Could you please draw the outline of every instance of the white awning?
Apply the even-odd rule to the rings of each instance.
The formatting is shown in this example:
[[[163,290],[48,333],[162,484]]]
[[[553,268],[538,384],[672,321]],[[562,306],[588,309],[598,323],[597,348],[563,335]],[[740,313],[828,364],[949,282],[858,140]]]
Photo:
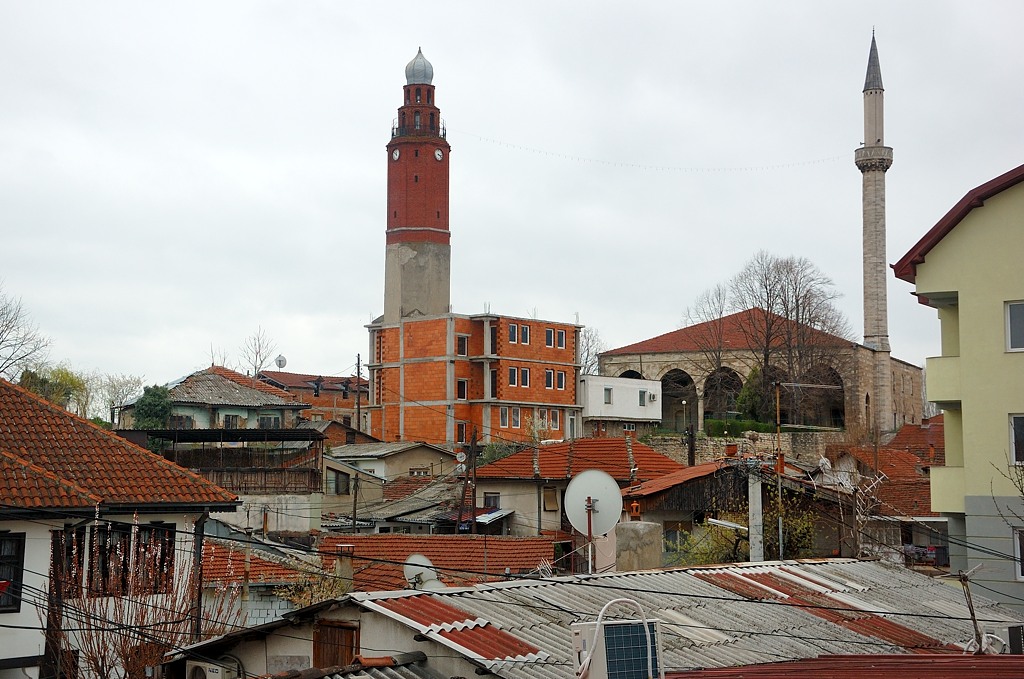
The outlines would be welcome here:
[[[476,521],[479,524],[488,524],[496,520],[501,519],[514,513],[514,510],[510,509],[499,509],[488,513],[477,516]]]

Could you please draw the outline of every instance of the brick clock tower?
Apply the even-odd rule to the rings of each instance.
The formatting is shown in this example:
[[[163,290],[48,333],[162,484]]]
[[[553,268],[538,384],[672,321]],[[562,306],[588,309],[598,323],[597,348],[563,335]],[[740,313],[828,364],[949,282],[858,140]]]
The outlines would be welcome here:
[[[405,318],[443,315],[450,311],[449,155],[451,149],[445,138],[445,131],[436,102],[432,66],[419,50],[414,59],[407,65],[403,104],[392,127],[392,138],[387,146],[388,180],[385,277],[384,324],[394,324]]]

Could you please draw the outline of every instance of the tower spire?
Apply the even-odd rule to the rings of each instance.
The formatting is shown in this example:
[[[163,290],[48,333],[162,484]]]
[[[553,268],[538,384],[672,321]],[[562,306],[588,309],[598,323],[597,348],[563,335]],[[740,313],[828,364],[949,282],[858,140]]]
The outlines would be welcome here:
[[[855,152],[855,162],[862,175],[864,338],[864,345],[874,351],[872,384],[868,394],[869,400],[870,424],[875,432],[888,431],[894,426],[891,420],[892,407],[890,357],[890,350],[887,325],[887,285],[885,195],[885,174],[893,162],[892,149],[884,144],[884,94],[876,42],[873,30],[863,94],[864,100],[864,142]]]

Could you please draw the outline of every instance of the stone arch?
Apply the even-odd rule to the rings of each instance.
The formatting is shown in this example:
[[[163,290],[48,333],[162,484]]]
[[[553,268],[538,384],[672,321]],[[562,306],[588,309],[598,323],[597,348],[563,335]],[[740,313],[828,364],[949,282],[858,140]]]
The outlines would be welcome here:
[[[842,377],[836,369],[828,366],[822,366],[807,373],[800,378],[800,384],[805,386],[796,387],[793,391],[793,401],[799,414],[800,424],[822,427],[844,428],[846,419],[845,406],[845,385]]]
[[[631,370],[626,370],[620,373],[619,377],[623,378],[634,379],[644,379],[643,375],[637,371],[630,369]]]
[[[686,372],[678,368],[672,368],[661,377],[662,393],[662,426],[678,432],[683,432],[687,425],[698,425],[698,392],[693,378]]]
[[[703,390],[704,410],[704,418],[727,419],[735,416],[737,405],[737,400],[743,385],[743,381],[739,374],[731,368],[723,366],[713,371],[705,378]]]

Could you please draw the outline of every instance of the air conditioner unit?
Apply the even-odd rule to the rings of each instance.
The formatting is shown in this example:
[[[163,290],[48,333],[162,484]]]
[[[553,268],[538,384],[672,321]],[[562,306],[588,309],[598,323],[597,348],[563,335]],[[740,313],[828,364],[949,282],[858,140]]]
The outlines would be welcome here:
[[[214,662],[204,661],[191,661],[186,661],[186,679],[238,679],[238,672],[237,668],[228,664],[222,664]]]
[[[652,402],[657,400],[657,394],[655,393],[650,393],[649,396],[649,400],[652,401]]]
[[[647,679],[648,656],[650,656],[654,677],[664,679],[664,670],[659,666],[662,655],[661,624],[658,619],[647,620],[650,642],[641,620],[624,620],[602,621],[595,638],[595,622],[575,623],[571,625],[573,644],[574,669],[579,672],[581,664],[590,659],[585,679]]]

